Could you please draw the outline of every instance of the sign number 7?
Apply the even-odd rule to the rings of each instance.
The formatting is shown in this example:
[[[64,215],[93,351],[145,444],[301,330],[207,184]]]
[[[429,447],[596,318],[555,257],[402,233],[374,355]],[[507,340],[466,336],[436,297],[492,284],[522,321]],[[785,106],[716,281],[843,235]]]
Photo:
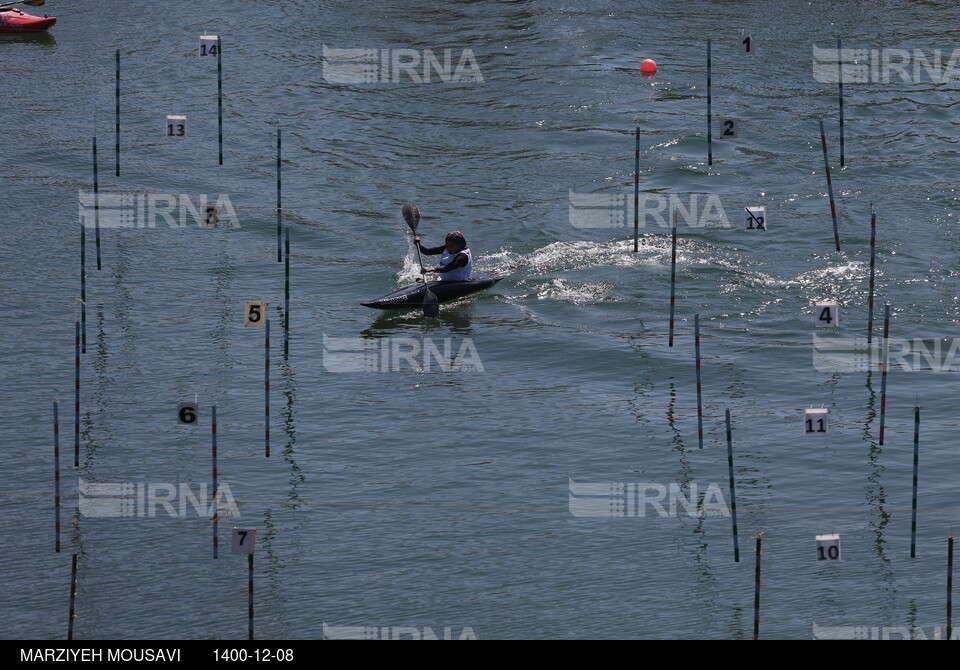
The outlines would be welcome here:
[[[248,555],[255,553],[256,535],[256,528],[252,529],[234,528],[232,535],[232,554]]]

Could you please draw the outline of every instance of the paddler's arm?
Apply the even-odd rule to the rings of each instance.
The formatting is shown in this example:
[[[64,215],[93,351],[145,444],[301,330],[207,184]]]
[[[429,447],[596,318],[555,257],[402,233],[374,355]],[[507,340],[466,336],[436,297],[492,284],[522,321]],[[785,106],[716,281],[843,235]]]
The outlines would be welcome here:
[[[420,237],[416,236],[414,239],[421,253],[427,255],[438,255],[443,253],[445,246],[443,245],[437,247],[427,248],[422,245],[420,241]]]
[[[445,273],[457,268],[466,266],[468,261],[467,255],[460,253],[451,261],[446,265],[440,265],[433,268],[423,268],[425,272],[430,272]]]

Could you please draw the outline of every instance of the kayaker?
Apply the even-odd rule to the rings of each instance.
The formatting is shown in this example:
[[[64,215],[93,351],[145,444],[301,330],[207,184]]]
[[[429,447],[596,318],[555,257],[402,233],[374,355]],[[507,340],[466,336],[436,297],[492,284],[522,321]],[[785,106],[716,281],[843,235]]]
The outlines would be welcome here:
[[[454,231],[447,234],[444,245],[427,249],[421,244],[419,235],[414,238],[422,254],[429,255],[441,254],[440,265],[433,267],[423,267],[422,271],[438,273],[440,281],[465,281],[470,279],[472,271],[472,256],[462,232]]]

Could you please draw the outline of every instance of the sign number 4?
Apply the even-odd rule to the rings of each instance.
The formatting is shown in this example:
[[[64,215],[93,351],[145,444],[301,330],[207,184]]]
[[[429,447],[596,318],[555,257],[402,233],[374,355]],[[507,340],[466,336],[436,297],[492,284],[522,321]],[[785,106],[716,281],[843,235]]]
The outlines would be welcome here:
[[[839,304],[835,303],[818,303],[815,308],[817,313],[816,320],[816,326],[821,327],[830,327],[837,326],[839,322]]]

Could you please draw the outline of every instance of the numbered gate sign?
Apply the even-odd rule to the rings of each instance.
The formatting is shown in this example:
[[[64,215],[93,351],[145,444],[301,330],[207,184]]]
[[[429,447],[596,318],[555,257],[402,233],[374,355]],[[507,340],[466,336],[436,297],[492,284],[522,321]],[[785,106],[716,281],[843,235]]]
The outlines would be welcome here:
[[[739,45],[739,53],[741,56],[746,55],[755,55],[755,43],[751,35],[741,35]]]
[[[815,305],[816,313],[815,325],[818,327],[836,327],[839,323],[839,303],[819,303]]]
[[[219,227],[219,209],[213,205],[207,205],[204,212],[204,220],[203,227],[214,228]]]
[[[167,115],[165,122],[165,133],[168,138],[181,138],[186,137],[187,131],[187,117],[184,115]]]
[[[178,405],[177,416],[178,424],[185,425],[196,425],[198,420],[198,404],[195,402],[180,402]]]
[[[220,47],[220,40],[219,36],[213,35],[201,35],[199,43],[199,57],[214,57],[218,56]]]
[[[749,207],[745,208],[745,230],[753,230],[766,231],[766,206],[759,206],[757,207]]]
[[[808,435],[825,435],[828,431],[828,418],[829,410],[825,408],[817,409],[805,409],[803,414],[804,424],[804,433]]]
[[[247,327],[260,327],[264,326],[267,303],[261,302],[245,302],[244,319],[244,325]]]
[[[736,139],[738,136],[738,123],[737,119],[731,118],[723,118],[719,120],[720,122],[720,126],[719,139]]]
[[[815,536],[816,542],[817,561],[841,561],[841,542],[839,534],[827,534],[825,535],[819,535]]]
[[[255,553],[256,537],[256,528],[251,529],[237,528],[233,528],[232,537],[232,554],[249,555]]]

